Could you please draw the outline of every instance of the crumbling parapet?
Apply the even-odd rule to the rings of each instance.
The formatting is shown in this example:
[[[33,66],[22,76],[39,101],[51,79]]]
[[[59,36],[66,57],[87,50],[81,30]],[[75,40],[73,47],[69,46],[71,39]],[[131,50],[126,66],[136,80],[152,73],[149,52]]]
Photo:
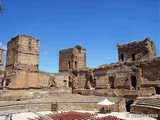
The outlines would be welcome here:
[[[152,58],[156,56],[156,52],[154,43],[152,43],[154,42],[149,39],[151,38],[145,38],[145,40],[141,41],[131,42],[127,44],[117,45],[118,51],[118,58],[119,62],[127,62],[140,60]]]

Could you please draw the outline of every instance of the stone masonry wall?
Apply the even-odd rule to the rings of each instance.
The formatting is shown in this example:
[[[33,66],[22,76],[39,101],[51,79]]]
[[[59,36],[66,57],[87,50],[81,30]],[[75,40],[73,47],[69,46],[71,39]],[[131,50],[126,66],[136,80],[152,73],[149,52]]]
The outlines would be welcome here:
[[[153,87],[160,86],[160,79],[159,81],[160,75],[160,57],[154,57],[156,58],[151,58],[147,60],[140,61],[128,62],[117,64],[112,64],[101,66],[97,68],[92,69],[93,74],[92,78],[95,78],[97,82],[87,79],[87,76],[88,72],[86,72],[91,70],[81,70],[77,71],[77,76],[76,76],[78,80],[79,88],[87,88],[84,86],[91,86],[93,83],[94,82],[95,86],[94,88],[111,88],[116,89],[114,88],[123,89],[138,90],[142,87]]]
[[[12,40],[8,42],[7,47],[7,56],[6,65],[6,69],[7,71],[11,70],[7,68],[10,66],[12,66],[12,67],[11,71],[15,70],[15,66],[17,70],[18,69],[26,69],[26,67],[31,71],[32,69],[36,69],[38,72],[39,58],[39,41],[36,39],[30,36],[22,35],[16,37],[11,39]]]
[[[0,88],[2,88],[3,81],[4,77],[4,50],[2,49],[0,49]]]
[[[142,68],[143,83],[143,85],[149,85],[156,86],[160,86],[160,57],[156,57],[158,58],[148,60],[148,62],[146,62],[146,61],[142,63],[140,67]]]
[[[32,88],[38,87],[38,79],[39,55],[39,40],[33,37],[25,35],[20,35],[13,38],[8,42],[7,47],[6,66],[6,87],[11,88]]]
[[[151,42],[149,38],[144,39],[146,40],[136,42],[132,42],[127,44],[119,45],[117,45],[118,51],[118,56],[119,62],[134,61],[139,60],[152,58],[156,56],[156,52],[154,43],[152,41]]]
[[[79,50],[76,48],[68,48],[70,49],[65,49],[60,51],[59,54],[59,71],[61,72],[70,70],[75,69],[81,69],[86,68],[86,50],[84,49]]]
[[[55,83],[56,83],[56,87],[61,88],[68,89],[69,87],[69,75],[71,74],[67,73],[53,73],[49,74],[53,77],[54,77]]]

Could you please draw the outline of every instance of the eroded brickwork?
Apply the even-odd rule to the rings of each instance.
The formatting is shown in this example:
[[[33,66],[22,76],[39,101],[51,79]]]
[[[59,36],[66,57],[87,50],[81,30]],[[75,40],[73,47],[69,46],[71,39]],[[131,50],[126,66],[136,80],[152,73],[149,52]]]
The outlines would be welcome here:
[[[134,42],[122,45],[118,45],[119,63],[114,63],[110,64],[102,65],[96,68],[90,69],[84,69],[71,71],[74,73],[77,84],[77,89],[94,89],[92,88],[99,89],[111,89],[109,88],[116,89],[125,89],[138,91],[142,88],[148,88],[153,87],[156,89],[158,89],[160,85],[160,57],[156,56],[154,43],[148,38],[147,37],[144,41]],[[122,62],[121,54],[125,55]],[[134,58],[136,58],[133,60],[132,54],[135,54]],[[151,93],[155,94],[155,91]],[[139,94],[140,96],[140,91]]]
[[[69,71],[70,70],[77,69],[81,69],[86,68],[86,50],[84,49],[80,49],[80,50],[76,48],[68,48],[70,49],[65,49],[60,51],[59,54],[59,72]]]
[[[2,49],[0,49],[0,88],[1,88],[3,84],[4,74],[4,50]]]
[[[24,88],[37,87],[38,83],[38,74],[37,74],[39,70],[38,71],[39,61],[39,40],[33,37],[25,35],[20,35],[13,38],[8,42],[7,47],[6,66],[6,75],[7,73],[6,82],[6,86],[9,88]]]
[[[21,35],[11,39],[12,40],[8,42],[7,47],[7,52],[6,69],[8,71],[12,71],[16,69],[20,70],[33,71],[38,71],[39,59],[39,41],[36,39],[30,36],[25,35]],[[10,67],[11,66],[13,67]]]
[[[133,42],[127,44],[119,45],[117,45],[118,51],[118,56],[119,62],[125,62],[134,61],[146,59],[152,58],[156,56],[156,52],[154,43],[148,38],[144,39],[146,40]]]
[[[73,96],[69,96],[70,92],[89,96],[90,95],[94,95],[92,99],[97,97],[95,96],[102,96],[106,97],[111,96],[115,98],[116,96],[126,98],[121,101],[116,98],[114,109],[116,105],[117,106],[115,111],[125,111],[125,107],[130,107],[132,101],[138,96],[149,97],[156,94],[160,94],[160,57],[156,57],[155,48],[154,43],[147,38],[143,41],[138,42],[134,42],[122,45],[118,45],[119,62],[106,65],[102,65],[96,68],[86,68],[86,50],[84,49],[72,48],[63,50],[59,52],[59,69],[60,73],[50,73],[39,71],[38,67],[39,65],[39,41],[33,37],[25,35],[20,35],[13,38],[8,43],[7,58],[5,75],[4,73],[3,62],[4,64],[3,57],[4,51],[0,49],[0,72],[1,82],[3,82],[3,88],[7,87],[8,88],[17,90],[10,90],[6,89],[0,91],[1,93],[0,99],[5,101],[8,100],[24,100],[44,98],[50,98],[53,100],[57,96],[61,98],[58,100],[62,102],[58,105],[66,109],[90,109],[92,108],[87,106],[95,106],[91,103],[87,102],[86,104],[83,102],[84,98],[80,100],[74,105],[66,102],[69,98],[75,102],[81,96],[75,97],[74,93]],[[137,113],[137,106],[130,108]],[[62,97],[67,93],[67,98],[65,99]],[[27,90],[30,88],[40,88],[37,90],[33,89]],[[43,110],[43,106],[37,109]],[[62,101],[66,101],[63,103]],[[13,108],[15,107],[13,104]]]

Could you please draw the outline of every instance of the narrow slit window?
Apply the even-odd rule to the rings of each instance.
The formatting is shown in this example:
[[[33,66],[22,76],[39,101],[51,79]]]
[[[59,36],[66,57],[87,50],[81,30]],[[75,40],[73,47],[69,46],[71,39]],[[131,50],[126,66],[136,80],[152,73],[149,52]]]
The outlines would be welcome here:
[[[68,68],[71,69],[71,64],[69,60],[68,64]]]
[[[121,59],[122,63],[124,60],[124,56],[125,55],[121,54]]]
[[[77,61],[75,61],[75,68],[77,68]]]
[[[135,54],[132,54],[132,61],[135,61]]]

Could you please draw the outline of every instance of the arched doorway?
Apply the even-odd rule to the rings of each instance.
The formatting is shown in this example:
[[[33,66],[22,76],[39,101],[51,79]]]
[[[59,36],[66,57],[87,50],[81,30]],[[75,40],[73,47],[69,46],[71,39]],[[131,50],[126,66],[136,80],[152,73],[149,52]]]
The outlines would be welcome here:
[[[136,89],[137,83],[137,81],[136,76],[132,75],[131,78],[131,83],[132,87]]]
[[[131,104],[133,104],[134,100],[128,100],[126,103],[126,111],[129,112],[130,112],[131,108]]]
[[[63,83],[66,88],[67,86],[67,80],[63,80]]]

